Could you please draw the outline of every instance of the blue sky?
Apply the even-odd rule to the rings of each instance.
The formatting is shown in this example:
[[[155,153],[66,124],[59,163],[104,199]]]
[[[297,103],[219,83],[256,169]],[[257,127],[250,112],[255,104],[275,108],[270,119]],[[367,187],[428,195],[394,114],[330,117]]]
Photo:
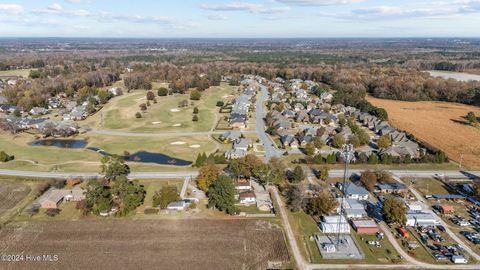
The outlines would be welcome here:
[[[184,37],[212,38],[219,37],[300,37],[312,38],[321,37],[480,37],[480,0],[399,0],[395,1],[361,0],[252,0],[248,1],[208,0],[137,0],[133,1],[119,0],[24,0],[10,1],[0,0],[0,37],[151,37],[155,38]]]

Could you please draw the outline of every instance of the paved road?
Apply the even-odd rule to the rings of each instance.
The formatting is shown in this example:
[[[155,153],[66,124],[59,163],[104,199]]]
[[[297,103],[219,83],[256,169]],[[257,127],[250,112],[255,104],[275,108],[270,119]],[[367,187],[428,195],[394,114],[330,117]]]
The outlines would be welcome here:
[[[470,171],[466,172],[456,171],[429,170],[428,170],[386,170],[399,177],[416,177],[421,178],[434,177],[435,174],[439,173],[443,173],[446,177],[455,178],[465,178],[468,174],[473,175],[480,177],[480,171]],[[329,170],[329,177],[343,177],[344,170]],[[349,176],[355,174],[359,174],[366,169],[348,169]],[[311,171],[308,175],[312,175]]]
[[[66,178],[71,176],[92,177],[99,176],[99,173],[83,172],[42,172],[30,171],[12,170],[0,169],[0,175],[21,176],[27,177],[50,178]],[[199,171],[195,171],[191,171],[151,172],[133,172],[129,174],[129,178],[144,179],[152,179],[175,178],[183,178],[191,176],[196,177]],[[432,177],[439,171],[424,171],[414,170],[410,171],[402,170],[387,170],[396,176],[401,177]],[[458,171],[442,171],[447,177],[465,177],[465,175]],[[343,177],[343,170],[330,170],[329,175],[332,177]],[[364,170],[349,170],[350,174],[356,173],[357,174],[361,173]],[[469,171],[468,173],[480,176],[480,171]],[[313,177],[313,173],[309,172],[306,176]]]
[[[97,173],[81,172],[38,172],[28,171],[10,170],[0,169],[0,175],[40,178],[59,178],[78,177],[91,178],[101,176]],[[197,171],[188,171],[184,172],[134,172],[130,173],[128,177],[132,179],[171,179],[191,177],[195,177],[199,174]]]
[[[260,140],[265,148],[265,156],[267,160],[273,157],[280,157],[284,152],[276,148],[274,143],[268,136],[265,131],[265,124],[264,120],[265,115],[263,106],[264,102],[268,99],[268,91],[266,86],[260,84],[260,93],[257,97],[256,106],[256,132]]]

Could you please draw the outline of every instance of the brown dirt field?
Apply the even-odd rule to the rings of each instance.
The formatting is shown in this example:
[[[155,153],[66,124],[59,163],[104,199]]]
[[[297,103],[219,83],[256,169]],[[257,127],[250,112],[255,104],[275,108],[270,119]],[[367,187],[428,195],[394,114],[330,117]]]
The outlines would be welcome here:
[[[0,181],[0,216],[13,207],[22,200],[25,196],[29,194],[30,190],[29,186],[25,184],[12,181]]]
[[[478,117],[480,114],[480,108],[456,103],[423,101],[419,102],[409,102],[392,100],[380,99],[369,97],[367,98],[373,105],[384,108],[387,110],[391,124],[400,129],[409,132],[419,139],[445,152],[454,161],[459,162],[461,154],[463,154],[463,164],[468,167],[473,168],[480,168],[480,129],[467,125],[463,117],[470,111],[474,111]]]
[[[82,221],[42,222],[14,223],[0,230],[0,254],[29,254],[34,255],[57,254],[59,259],[55,262],[27,262],[7,263],[0,261],[0,269],[142,269],[266,269],[268,260],[275,261],[288,261],[288,252],[282,231],[265,221],[238,219],[236,220],[166,220],[156,221],[152,220]]]

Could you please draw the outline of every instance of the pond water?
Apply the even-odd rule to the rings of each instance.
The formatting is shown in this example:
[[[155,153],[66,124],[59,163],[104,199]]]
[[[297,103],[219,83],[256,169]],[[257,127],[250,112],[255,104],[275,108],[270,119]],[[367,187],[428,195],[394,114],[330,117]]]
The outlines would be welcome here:
[[[188,166],[192,164],[192,162],[180,159],[174,158],[164,154],[159,153],[155,153],[144,151],[138,151],[140,152],[133,153],[127,156],[123,156],[126,161],[134,162],[151,163],[161,164],[165,165],[184,166]],[[88,149],[96,152],[103,155],[108,156],[112,156],[112,154],[98,148],[90,147],[86,149]]]
[[[428,71],[432,77],[439,77],[447,79],[455,79],[461,81],[467,81],[476,80],[480,81],[480,75],[472,74],[468,73],[456,72],[440,71],[436,70],[430,70],[432,71]]]
[[[86,140],[82,140],[62,139],[46,139],[42,140],[36,140],[29,143],[29,145],[34,146],[51,146],[61,148],[69,148],[76,149],[85,148],[88,143]]]

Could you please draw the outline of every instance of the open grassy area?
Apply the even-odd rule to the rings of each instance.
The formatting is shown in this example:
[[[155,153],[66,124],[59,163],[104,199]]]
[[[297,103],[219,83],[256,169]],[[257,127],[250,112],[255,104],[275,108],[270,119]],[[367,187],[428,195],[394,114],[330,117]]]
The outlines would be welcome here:
[[[302,211],[297,212],[293,212],[287,211],[290,224],[294,233],[295,239],[303,256],[310,262],[315,263],[321,260],[321,256],[319,251],[316,245],[314,240],[309,240],[312,235],[320,233],[319,228],[315,221],[311,216],[307,214]]]
[[[146,97],[146,91],[142,90],[138,90],[113,99],[99,112],[87,119],[84,124],[97,128],[121,131],[138,132],[166,132],[209,131],[215,124],[215,114],[218,114],[218,107],[216,107],[216,102],[221,100],[226,101],[232,98],[230,95],[235,92],[236,87],[223,84],[221,86],[209,88],[202,93],[202,98],[198,101],[189,100],[189,94],[178,94],[161,97],[157,96],[157,104],[151,102],[151,106],[142,114],[142,118],[136,118],[135,113],[140,111],[139,105],[147,102]],[[194,106],[199,109],[198,119],[200,120],[196,122],[192,121]],[[188,107],[179,108],[179,103],[188,99]]]
[[[425,195],[440,194],[450,194],[450,193],[442,182],[436,179],[432,178],[419,178],[415,179],[413,187],[418,190],[421,194]]]
[[[14,70],[10,70],[0,71],[0,76],[21,76],[25,78],[27,78],[29,75],[31,69],[16,69]]]
[[[14,161],[0,164],[0,168],[9,169],[44,171],[87,171],[94,172],[98,171],[99,162],[101,155],[93,151],[86,149],[67,149],[54,147],[38,146],[34,147],[27,144],[34,140],[34,136],[23,133],[14,137],[10,134],[1,131],[0,136],[0,149],[15,157]],[[129,137],[113,136],[90,134],[84,134],[76,137],[75,139],[86,139],[88,142],[88,147],[96,147],[104,150],[112,154],[116,154],[123,155],[124,150],[133,153],[140,151],[146,151],[154,153],[161,153],[174,158],[178,158],[193,161],[199,153],[207,152],[207,154],[215,151],[216,145],[207,136],[185,137],[137,137],[133,138]],[[150,171],[156,171],[165,169],[170,170],[186,170],[183,168],[147,163],[130,162],[132,169],[138,169]],[[176,142],[180,142],[183,144],[171,144]]]
[[[468,167],[475,168],[480,168],[480,129],[468,125],[464,117],[469,111],[473,111],[476,115],[480,115],[480,110],[478,107],[461,104],[445,102],[410,102],[372,98],[372,96],[367,98],[372,104],[386,109],[389,115],[389,121],[396,127],[412,134],[419,139],[437,148],[442,150],[452,159],[459,162],[463,154],[463,164]]]
[[[384,264],[393,262],[398,261],[399,257],[398,253],[391,243],[385,238],[379,241],[381,247],[377,247],[369,245],[367,241],[377,241],[376,235],[358,234],[353,230],[351,234],[355,239],[357,243],[363,252],[365,256],[364,260],[368,263],[377,263]]]
[[[21,212],[21,211],[33,201],[38,194],[36,187],[40,182],[24,179],[12,177],[2,176],[0,178],[0,225],[8,222]]]

